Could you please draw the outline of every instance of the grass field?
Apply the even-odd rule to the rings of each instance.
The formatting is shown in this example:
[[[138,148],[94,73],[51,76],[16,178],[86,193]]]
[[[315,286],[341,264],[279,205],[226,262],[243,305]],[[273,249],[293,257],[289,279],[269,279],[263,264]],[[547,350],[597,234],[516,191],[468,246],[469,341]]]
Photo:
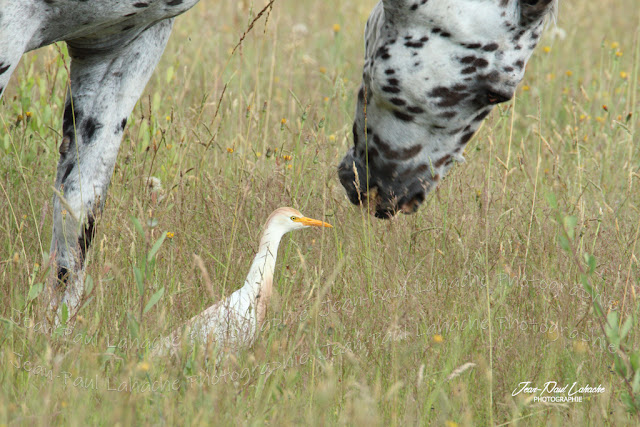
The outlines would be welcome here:
[[[506,425],[638,425],[638,412],[629,411],[629,393],[640,358],[640,152],[637,128],[640,123],[640,10],[636,0],[562,1],[556,27],[551,25],[531,60],[515,100],[496,108],[466,149],[467,162],[454,168],[417,214],[381,222],[349,203],[338,181],[336,166],[352,142],[350,132],[363,60],[363,28],[374,1],[277,1],[266,26],[262,18],[232,56],[231,52],[264,2],[225,2],[203,1],[178,20],[163,58],[128,122],[105,209],[88,259],[91,293],[72,332],[50,336],[40,329],[46,306],[43,292],[51,231],[51,201],[69,60],[63,43],[24,55],[0,104],[0,425],[176,425],[185,424]],[[249,269],[264,219],[278,206],[291,206],[334,225],[334,229],[301,231],[285,236],[276,268],[274,298],[257,345],[216,367],[194,353],[174,358],[151,359],[148,344],[239,287]],[[603,386],[604,393],[580,394],[582,402],[556,403],[533,401],[540,393],[513,393],[523,381],[542,388],[547,383]],[[582,282],[587,280],[609,323],[607,330]],[[214,288],[211,293],[193,254],[203,260]],[[610,327],[631,317],[626,336]],[[154,258],[146,255],[162,235],[167,236]],[[163,189],[148,190],[147,177],[158,177]],[[148,271],[137,284],[133,267]]]

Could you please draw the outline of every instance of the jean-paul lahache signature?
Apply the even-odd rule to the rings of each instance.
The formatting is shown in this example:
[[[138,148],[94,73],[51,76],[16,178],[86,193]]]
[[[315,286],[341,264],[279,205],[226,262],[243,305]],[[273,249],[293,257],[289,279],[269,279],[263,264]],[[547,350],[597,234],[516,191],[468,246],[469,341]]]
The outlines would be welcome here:
[[[549,381],[543,384],[542,388],[533,386],[531,381],[519,382],[517,387],[512,392],[512,397],[522,393],[526,395],[529,394],[538,394],[534,397],[534,401],[555,402],[581,402],[584,394],[600,394],[605,392],[605,388],[600,384],[597,386],[591,386],[588,384],[584,386],[579,386],[577,381],[570,384],[559,385],[557,381]]]

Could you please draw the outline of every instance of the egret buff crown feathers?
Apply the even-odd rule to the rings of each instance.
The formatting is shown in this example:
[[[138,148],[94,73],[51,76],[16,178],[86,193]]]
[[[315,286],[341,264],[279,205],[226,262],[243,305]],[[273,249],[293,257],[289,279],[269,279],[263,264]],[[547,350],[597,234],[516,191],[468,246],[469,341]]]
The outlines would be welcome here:
[[[414,212],[455,161],[463,161],[462,151],[494,104],[511,99],[529,58],[541,35],[545,19],[557,7],[557,0],[381,0],[374,8],[367,23],[365,34],[365,62],[353,128],[354,144],[339,166],[339,177],[351,202],[358,204],[365,200],[372,203],[378,217],[386,218],[398,211]],[[53,229],[50,250],[56,261],[48,284],[53,322],[57,321],[64,303],[72,319],[83,300],[85,259],[95,233],[95,222],[103,208],[127,120],[160,58],[170,35],[174,17],[190,9],[198,0],[50,0],[32,1],[0,0],[0,98],[23,53],[59,41],[67,42],[70,59],[70,82],[65,104],[53,201]]]
[[[274,211],[265,223],[265,229],[260,240],[259,250],[252,263],[243,287],[224,300],[213,305],[189,321],[186,325],[175,330],[168,339],[163,341],[164,347],[159,348],[155,355],[161,355],[179,348],[182,337],[186,337],[189,343],[215,344],[218,348],[225,347],[235,348],[252,345],[261,324],[263,324],[273,288],[273,276],[279,243],[285,234],[294,230],[310,227],[332,227],[329,223],[305,217],[298,211],[292,208],[282,207]]]

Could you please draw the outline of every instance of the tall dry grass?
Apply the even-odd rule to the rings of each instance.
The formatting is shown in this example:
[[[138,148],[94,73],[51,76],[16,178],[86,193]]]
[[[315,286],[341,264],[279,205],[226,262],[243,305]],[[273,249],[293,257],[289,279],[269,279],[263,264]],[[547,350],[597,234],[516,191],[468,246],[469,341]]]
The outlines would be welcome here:
[[[87,264],[94,288],[72,334],[52,337],[38,329],[45,309],[37,292],[44,280],[51,225],[51,194],[67,77],[65,45],[41,49],[24,57],[0,106],[1,179],[0,216],[0,343],[0,424],[300,424],[569,425],[636,424],[620,399],[624,387],[582,284],[578,267],[559,244],[562,225],[545,196],[553,193],[562,212],[577,218],[573,250],[597,258],[593,284],[603,307],[635,318],[625,346],[638,349],[639,230],[638,69],[638,7],[633,0],[594,2],[562,1],[558,21],[535,52],[515,101],[497,107],[466,150],[467,163],[454,169],[417,214],[380,222],[347,202],[336,176],[336,166],[351,142],[350,131],[362,64],[363,26],[374,2],[300,2],[278,0],[266,25],[261,19],[232,57],[231,52],[263,2],[203,2],[177,20],[167,51],[128,123],[107,202]],[[310,230],[284,237],[276,270],[276,289],[268,320],[255,346],[217,368],[194,352],[172,359],[150,359],[147,344],[242,285],[255,251],[262,222],[274,208],[291,205],[308,215],[327,219],[335,228],[321,233]],[[604,394],[585,395],[582,403],[544,404],[512,391],[522,382],[603,385]],[[162,244],[140,294],[133,268],[143,268],[153,244],[165,233],[171,233]],[[213,284],[212,296],[193,254],[202,258]],[[163,289],[162,298],[143,315],[150,297]],[[163,190],[148,190],[148,177],[159,178]]]

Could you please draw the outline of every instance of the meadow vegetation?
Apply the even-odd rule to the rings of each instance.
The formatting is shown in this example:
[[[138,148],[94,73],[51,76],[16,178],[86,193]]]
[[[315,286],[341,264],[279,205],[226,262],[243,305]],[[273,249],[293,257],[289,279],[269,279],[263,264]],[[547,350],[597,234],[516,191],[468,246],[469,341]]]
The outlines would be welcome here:
[[[106,205],[88,259],[88,297],[72,330],[51,335],[42,330],[51,225],[51,200],[70,61],[63,42],[25,55],[0,104],[0,425],[115,425],[246,424],[445,425],[638,425],[630,394],[640,361],[640,264],[639,33],[640,13],[636,0],[590,2],[562,0],[556,26],[552,23],[530,62],[515,100],[497,107],[465,150],[467,162],[454,168],[416,214],[381,222],[348,202],[337,178],[336,166],[352,142],[350,131],[363,59],[363,28],[374,1],[276,1],[267,21],[262,17],[232,55],[241,36],[265,2],[203,1],[176,21],[171,39],[160,64],[128,122]],[[246,276],[264,220],[278,206],[291,206],[334,225],[333,229],[301,231],[284,237],[275,273],[275,294],[256,346],[215,366],[196,349],[173,358],[151,358],[149,344],[239,287]],[[547,381],[605,388],[604,393],[582,394],[582,402],[556,403],[533,401],[539,393],[512,393],[525,381],[541,388]]]

